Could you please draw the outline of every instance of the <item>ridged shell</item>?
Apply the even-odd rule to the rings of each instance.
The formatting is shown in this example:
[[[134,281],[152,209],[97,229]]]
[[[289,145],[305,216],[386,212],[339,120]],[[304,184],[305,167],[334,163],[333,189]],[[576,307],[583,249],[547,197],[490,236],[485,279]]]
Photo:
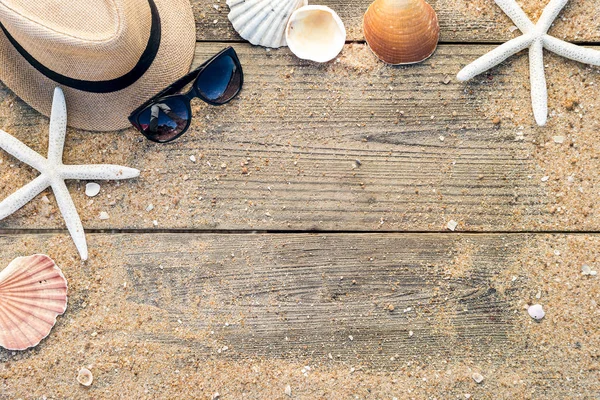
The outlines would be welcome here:
[[[251,44],[274,48],[278,48],[286,45],[285,30],[287,23],[290,17],[295,10],[307,4],[307,0],[226,0],[230,10],[228,17],[234,28],[240,35],[243,39],[248,40]]]
[[[382,61],[393,65],[418,63],[428,58],[434,53],[438,43],[440,30],[437,15],[431,6],[423,0],[375,0],[370,6],[365,14],[363,24],[365,38],[371,49]]]
[[[286,40],[291,51],[299,58],[319,62],[326,62],[331,60],[337,56],[342,50],[344,46],[346,37],[346,31],[343,23],[339,16],[331,9],[325,6],[309,5],[296,10],[291,16],[286,29]]]
[[[50,258],[44,255],[35,255],[31,256],[15,258],[0,274],[0,346],[10,350],[23,350],[35,346],[48,335],[55,324],[57,315],[65,313],[67,302],[67,282],[61,271]]]

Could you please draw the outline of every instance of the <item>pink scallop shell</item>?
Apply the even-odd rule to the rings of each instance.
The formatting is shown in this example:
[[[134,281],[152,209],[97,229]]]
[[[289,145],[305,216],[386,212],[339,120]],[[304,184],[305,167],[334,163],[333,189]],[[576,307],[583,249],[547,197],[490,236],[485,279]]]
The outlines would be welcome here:
[[[55,324],[57,315],[65,313],[67,302],[67,282],[61,271],[50,257],[43,255],[31,255],[33,256],[15,258],[0,274],[0,346],[10,350],[23,350],[35,346],[48,335]]]

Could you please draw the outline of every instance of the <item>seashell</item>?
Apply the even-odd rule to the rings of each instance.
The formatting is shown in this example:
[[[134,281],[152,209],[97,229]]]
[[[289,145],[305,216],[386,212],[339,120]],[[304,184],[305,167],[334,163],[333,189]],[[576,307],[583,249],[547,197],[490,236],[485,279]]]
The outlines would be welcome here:
[[[432,7],[423,0],[375,0],[369,7],[364,17],[363,26],[364,33],[367,43],[376,56],[386,63],[394,65],[419,63],[430,57],[434,53],[438,43],[440,29],[437,16]]]
[[[254,45],[259,45],[272,48],[278,48],[286,45],[285,30],[288,21],[293,12],[300,7],[307,5],[308,0],[226,0],[230,10],[228,17],[234,28],[240,35],[240,36]]]
[[[81,368],[78,373],[77,378],[77,380],[81,385],[86,386],[90,386],[93,382],[93,377],[92,373],[89,369],[85,368]]]
[[[85,194],[89,197],[94,197],[99,194],[101,188],[100,185],[94,182],[90,182],[86,184]]]
[[[44,255],[33,255],[28,257],[19,257],[12,261],[0,274],[0,346],[10,350],[23,350],[35,346],[48,335],[55,324],[57,315],[65,313],[67,303],[67,282],[61,271],[49,257]]]
[[[342,50],[344,46],[346,38],[346,31],[343,23],[337,14],[333,10],[325,6],[311,5],[297,9],[291,16],[286,29],[286,40],[291,51],[299,58],[319,62],[326,62],[331,60],[337,56]]]
[[[476,372],[472,374],[472,379],[478,384],[479,384],[483,382],[484,378],[480,373]]]
[[[528,308],[528,313],[530,317],[536,320],[540,320],[544,318],[545,317],[545,313],[542,306],[540,304],[536,304],[531,306]]]

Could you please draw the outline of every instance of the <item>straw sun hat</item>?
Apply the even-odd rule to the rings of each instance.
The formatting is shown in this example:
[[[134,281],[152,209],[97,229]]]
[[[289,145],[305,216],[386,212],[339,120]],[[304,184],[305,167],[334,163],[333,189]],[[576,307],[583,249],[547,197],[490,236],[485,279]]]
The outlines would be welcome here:
[[[17,95],[37,110],[46,115],[50,113],[54,87],[61,86],[67,99],[69,125],[77,128],[100,131],[115,130],[130,126],[127,116],[143,102],[188,72],[194,55],[195,39],[195,23],[189,0],[0,0],[0,80]]]

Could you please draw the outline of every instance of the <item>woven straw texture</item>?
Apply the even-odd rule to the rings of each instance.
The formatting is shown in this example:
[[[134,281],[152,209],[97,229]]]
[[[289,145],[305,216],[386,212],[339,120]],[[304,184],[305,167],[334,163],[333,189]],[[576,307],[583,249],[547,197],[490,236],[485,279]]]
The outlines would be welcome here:
[[[22,46],[42,64],[58,73],[72,78],[93,81],[114,79],[125,74],[135,66],[146,46],[150,34],[151,14],[147,0],[125,0],[50,2],[16,2],[0,0],[0,18],[5,27]],[[54,88],[59,85],[65,93],[68,110],[68,122],[71,127],[102,132],[129,128],[128,115],[143,102],[187,72],[193,59],[195,46],[195,23],[190,3],[186,0],[154,0],[160,16],[162,33],[160,47],[155,59],[146,73],[132,85],[120,91],[103,94],[86,92],[57,84],[36,70],[16,50],[0,30],[0,80],[33,108],[48,116],[50,112]]]

